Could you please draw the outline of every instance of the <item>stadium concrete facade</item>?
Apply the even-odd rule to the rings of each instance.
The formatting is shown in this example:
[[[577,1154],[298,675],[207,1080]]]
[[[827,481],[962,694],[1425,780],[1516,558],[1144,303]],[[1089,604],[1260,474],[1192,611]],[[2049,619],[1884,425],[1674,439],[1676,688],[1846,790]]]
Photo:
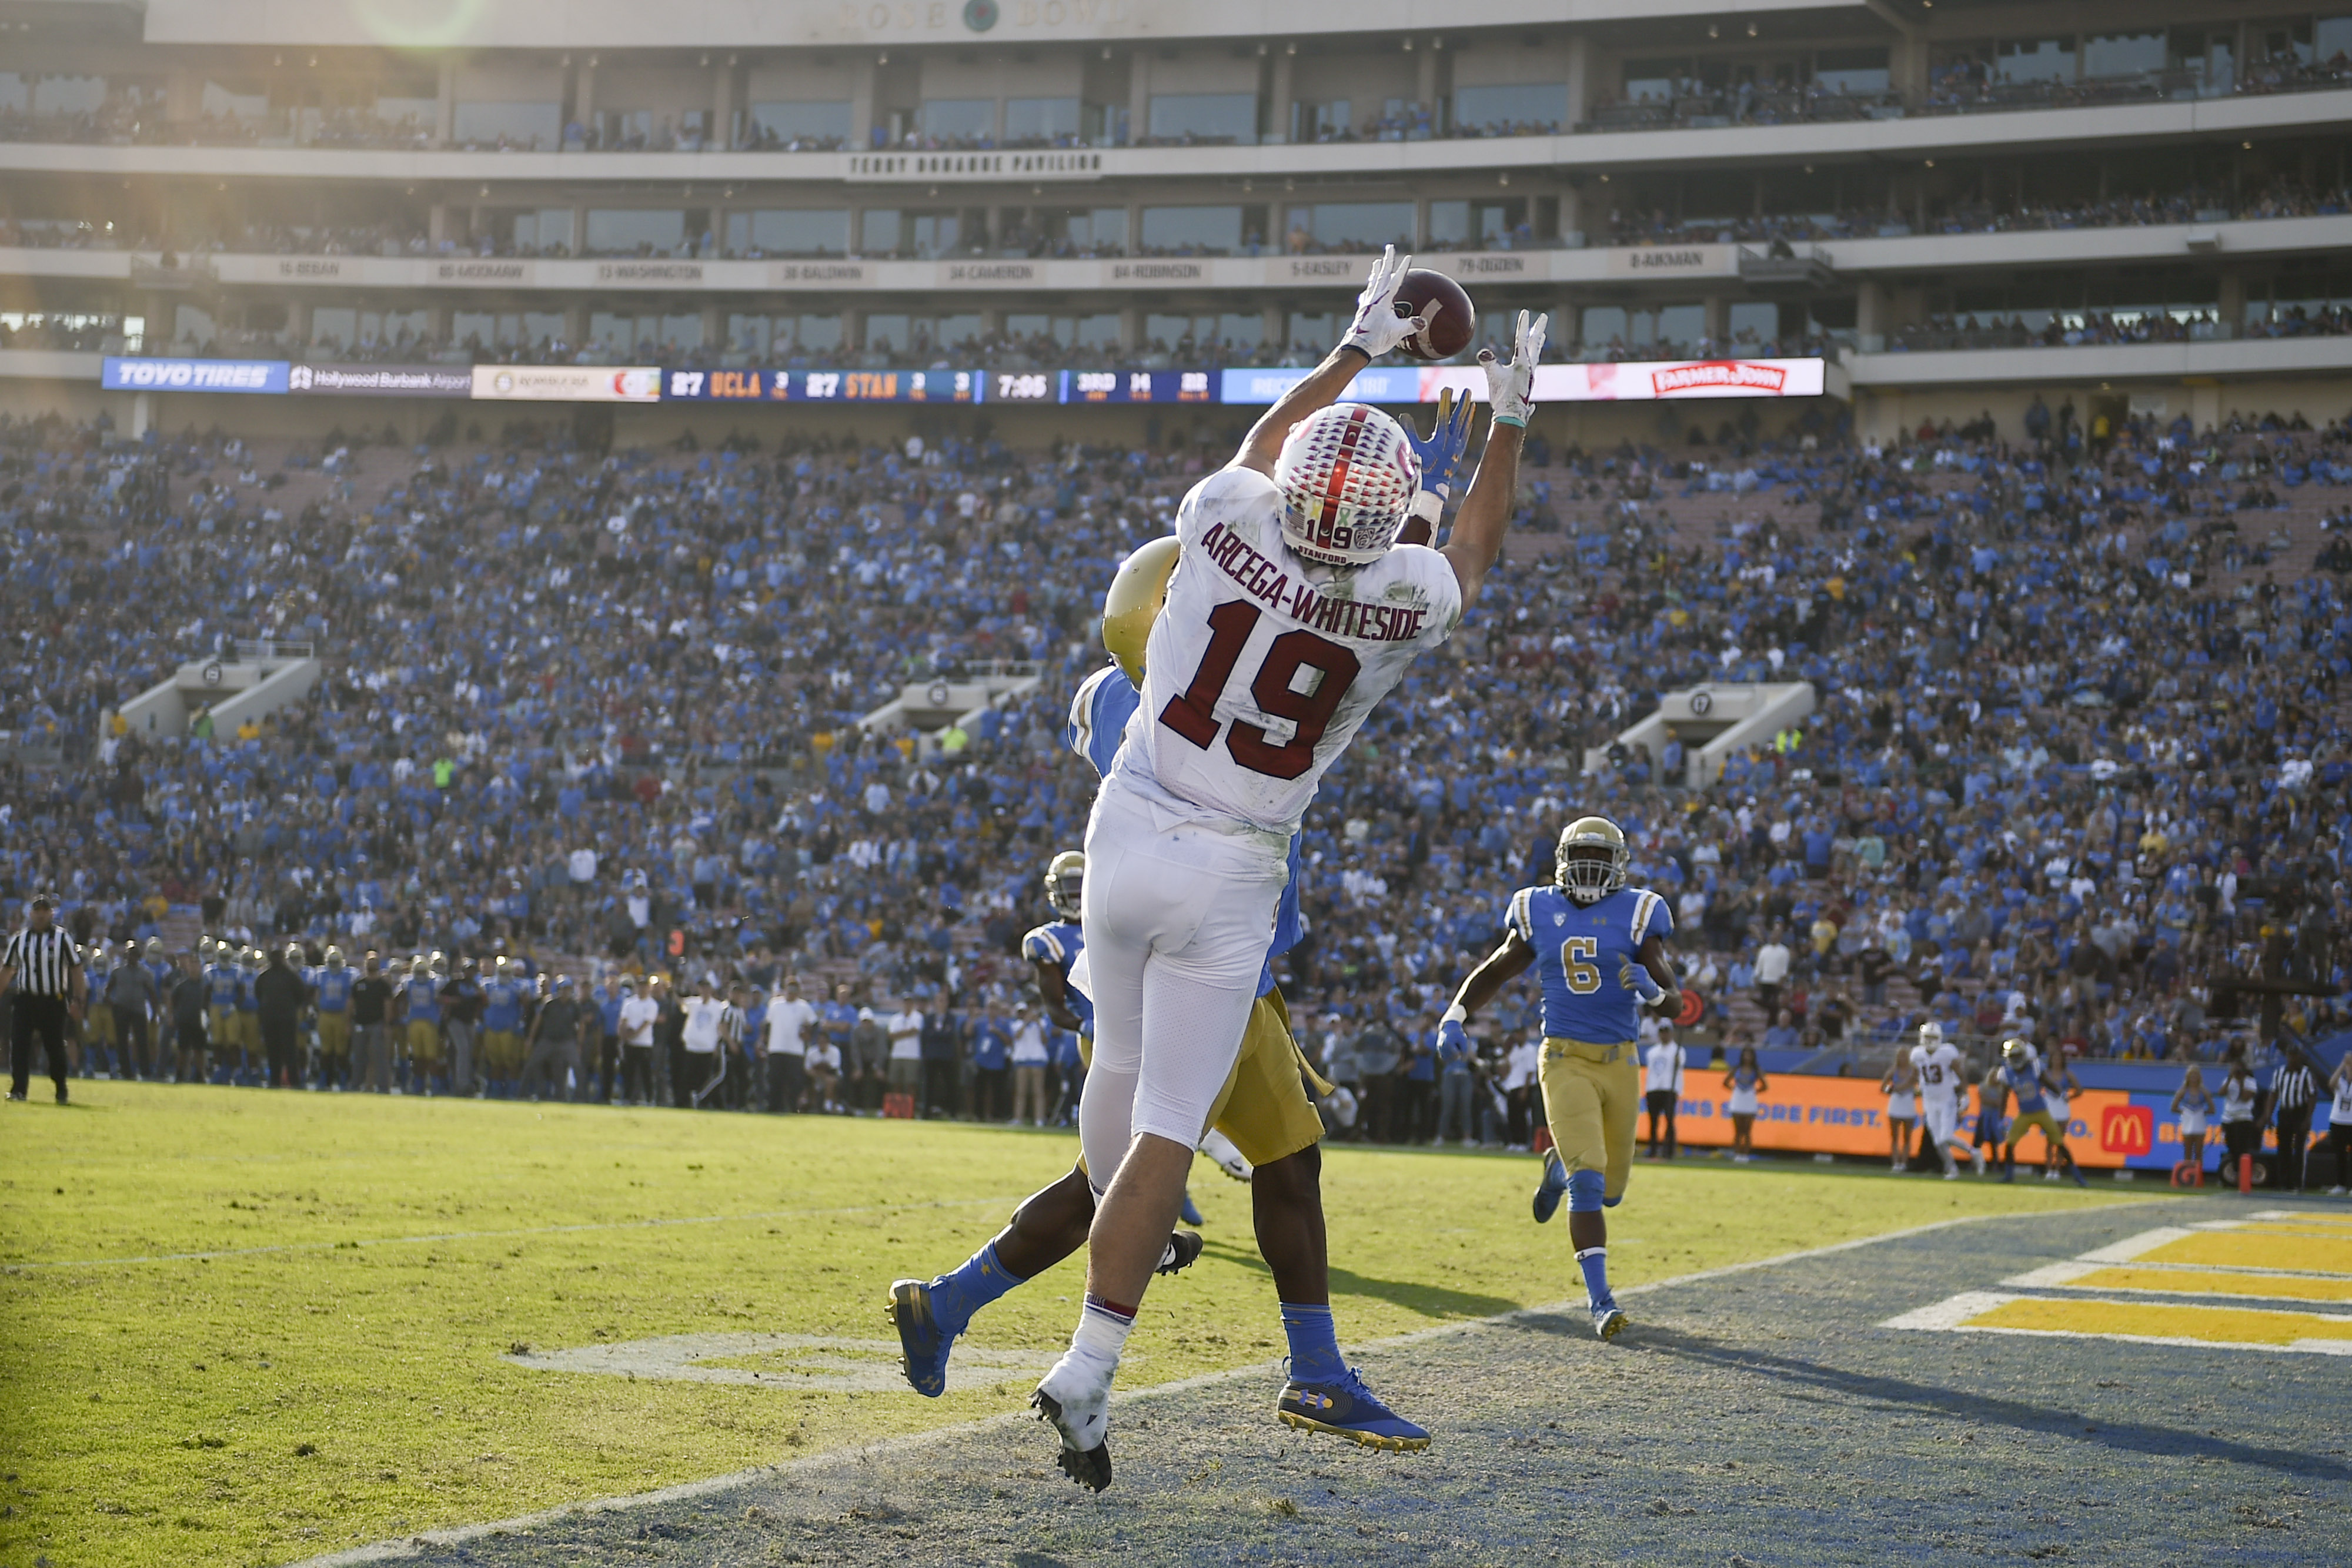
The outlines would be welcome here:
[[[530,5],[512,0],[5,1],[0,22],[0,406],[178,421],[226,394],[134,384],[106,371],[109,357],[263,361],[389,408],[442,368],[491,362],[713,371],[954,371],[977,378],[939,402],[1199,402],[1224,368],[1307,363],[1325,347],[1370,253],[1392,242],[1463,277],[1493,334],[1520,308],[1551,311],[1556,357],[1570,362],[1822,360],[1821,392],[1871,434],[1988,411],[2011,433],[2036,393],[2212,423],[2242,408],[2334,418],[2352,407],[2351,12],[2183,3],[1485,4],[1442,27],[1406,6],[1078,0],[835,0],[831,4]],[[1074,397],[1063,374],[1171,372],[1167,392]],[[1659,411],[1592,406],[1567,428],[1650,432]],[[350,406],[247,400],[236,416],[277,426]],[[411,367],[410,375],[351,376],[360,363]]]

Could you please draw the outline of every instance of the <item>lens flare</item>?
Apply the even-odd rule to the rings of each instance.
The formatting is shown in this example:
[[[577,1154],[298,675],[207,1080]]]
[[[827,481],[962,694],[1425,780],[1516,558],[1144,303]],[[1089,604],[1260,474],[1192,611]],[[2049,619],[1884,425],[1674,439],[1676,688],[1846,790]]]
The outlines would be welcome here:
[[[478,24],[489,7],[492,0],[353,0],[352,11],[361,26],[380,44],[400,50],[444,49],[472,40]]]

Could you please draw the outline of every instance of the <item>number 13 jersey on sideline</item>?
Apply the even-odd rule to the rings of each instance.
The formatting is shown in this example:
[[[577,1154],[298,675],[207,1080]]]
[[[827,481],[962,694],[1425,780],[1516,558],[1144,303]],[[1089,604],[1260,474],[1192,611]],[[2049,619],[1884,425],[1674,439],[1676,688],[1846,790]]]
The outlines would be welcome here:
[[[1507,927],[1533,950],[1542,991],[1545,1036],[1602,1044],[1633,1040],[1638,1036],[1638,993],[1620,978],[1649,936],[1670,936],[1674,922],[1666,901],[1647,889],[1622,888],[1589,905],[1578,904],[1556,885],[1524,888],[1513,895],[1507,916]]]
[[[1460,588],[1450,561],[1427,546],[1400,545],[1361,570],[1344,572],[1302,559],[1282,538],[1283,495],[1267,476],[1236,465],[1207,477],[1186,496],[1176,518],[1182,552],[1146,646],[1144,691],[1116,760],[1113,778],[1149,800],[1188,816],[1216,815],[1286,837],[1295,832],[1326,768],[1417,656],[1446,640],[1462,617]]]

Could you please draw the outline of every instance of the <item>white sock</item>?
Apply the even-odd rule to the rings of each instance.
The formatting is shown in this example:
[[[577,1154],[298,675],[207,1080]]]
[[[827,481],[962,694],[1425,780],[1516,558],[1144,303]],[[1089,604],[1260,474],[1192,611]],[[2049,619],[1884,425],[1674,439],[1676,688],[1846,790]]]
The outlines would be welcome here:
[[[1074,1363],[1108,1384],[1115,1373],[1126,1342],[1133,1327],[1133,1319],[1088,1299],[1082,1312],[1081,1319],[1073,1336],[1068,1355]]]

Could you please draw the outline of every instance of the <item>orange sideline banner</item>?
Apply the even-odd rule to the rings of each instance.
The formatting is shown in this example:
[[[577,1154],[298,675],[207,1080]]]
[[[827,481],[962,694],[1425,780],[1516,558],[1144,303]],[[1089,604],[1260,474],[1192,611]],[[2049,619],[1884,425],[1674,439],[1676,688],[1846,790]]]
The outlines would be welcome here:
[[[1890,1152],[1885,1095],[1874,1080],[1789,1074],[1768,1077],[1768,1088],[1759,1095],[1752,1142],[1758,1149],[1884,1157]],[[2067,1146],[2079,1164],[2091,1168],[2156,1166],[2162,1155],[2159,1123],[2168,1121],[2121,1091],[2085,1091],[2071,1099]],[[1734,1141],[1729,1090],[1720,1087],[1720,1073],[1686,1073],[1685,1092],[1677,1102],[1677,1134],[1682,1144],[1726,1147]],[[2043,1158],[2043,1136],[2037,1131],[2029,1133],[2020,1145],[2020,1158],[2038,1163]],[[1955,1137],[1973,1137],[1976,1095],[1972,1089]],[[1636,1132],[1647,1139],[1646,1113]],[[2177,1140],[2169,1158],[2179,1158]]]

